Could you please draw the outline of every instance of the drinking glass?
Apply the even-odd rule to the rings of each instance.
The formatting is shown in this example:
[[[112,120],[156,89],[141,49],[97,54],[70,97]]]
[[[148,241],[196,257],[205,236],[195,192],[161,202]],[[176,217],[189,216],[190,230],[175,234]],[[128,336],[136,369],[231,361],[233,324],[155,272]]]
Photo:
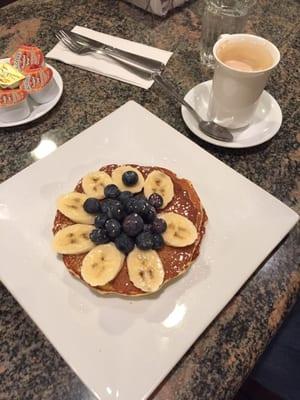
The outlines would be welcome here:
[[[251,8],[254,4],[256,0],[205,0],[205,7],[202,20],[202,36],[200,54],[200,58],[202,63],[210,67],[214,66],[214,59],[212,51],[214,45],[221,34],[243,33],[249,12]]]

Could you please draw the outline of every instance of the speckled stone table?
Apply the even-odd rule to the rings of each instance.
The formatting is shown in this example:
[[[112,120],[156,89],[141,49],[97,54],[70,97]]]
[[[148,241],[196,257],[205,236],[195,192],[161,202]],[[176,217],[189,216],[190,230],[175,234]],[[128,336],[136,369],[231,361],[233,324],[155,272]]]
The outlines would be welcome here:
[[[246,29],[273,41],[281,51],[282,61],[270,79],[267,89],[279,102],[283,113],[283,124],[277,135],[268,143],[246,150],[232,150],[217,148],[193,137],[182,121],[178,106],[163,95],[155,85],[148,91],[56,62],[50,61],[60,72],[64,80],[64,93],[59,103],[51,112],[35,122],[16,128],[0,129],[0,182],[5,180],[35,161],[33,151],[44,138],[50,138],[60,145],[105,116],[130,99],[135,100],[195,142],[294,209],[299,212],[299,185],[296,181],[300,156],[298,144],[300,137],[298,124],[300,119],[299,104],[299,24],[300,4],[295,0],[258,0]],[[184,356],[152,396],[156,400],[190,400],[197,399],[220,400],[233,398],[235,394],[293,305],[300,288],[300,270],[296,252],[299,236],[297,227],[282,242]],[[32,0],[21,0],[0,9],[0,57],[8,56],[20,43],[35,43],[47,53],[56,43],[54,32],[61,28],[71,28],[76,24],[173,51],[166,73],[185,92],[196,84],[211,77],[212,73],[199,63],[199,43],[201,35],[201,16],[203,1],[193,1],[164,19],[152,16],[126,3],[114,0],[45,0],[39,3]],[[85,400],[96,398],[70,369],[5,288],[0,286],[0,400]]]

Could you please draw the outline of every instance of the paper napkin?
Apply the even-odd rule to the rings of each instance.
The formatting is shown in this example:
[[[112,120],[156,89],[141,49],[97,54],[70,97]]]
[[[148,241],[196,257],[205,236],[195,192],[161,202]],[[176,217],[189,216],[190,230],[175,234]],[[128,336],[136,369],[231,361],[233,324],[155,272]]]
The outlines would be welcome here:
[[[109,58],[98,54],[77,55],[69,50],[60,42],[46,55],[46,57],[58,60],[71,65],[99,74],[147,89],[149,89],[153,83],[153,81],[143,79],[130,72]],[[110,45],[119,49],[154,59],[163,63],[166,65],[172,53],[167,51],[124,39],[99,32],[83,27],[75,26],[72,31],[92,39],[100,41],[105,44]]]

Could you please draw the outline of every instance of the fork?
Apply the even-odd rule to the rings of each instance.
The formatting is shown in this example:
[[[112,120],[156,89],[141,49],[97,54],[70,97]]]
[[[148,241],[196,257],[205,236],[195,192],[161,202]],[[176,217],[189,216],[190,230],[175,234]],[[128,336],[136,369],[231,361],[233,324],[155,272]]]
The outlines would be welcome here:
[[[143,55],[131,53],[127,51],[102,43],[81,35],[75,32],[63,29],[58,32],[66,34],[69,38],[78,43],[84,45],[88,46],[93,49],[98,49],[103,50],[106,54],[110,54],[115,55],[121,60],[126,62],[133,63],[138,66],[159,71],[163,71],[166,65],[160,61],[147,57]]]
[[[116,56],[112,54],[108,54],[100,49],[95,49],[87,45],[80,44],[72,39],[65,32],[61,31],[55,34],[58,39],[71,51],[79,55],[84,55],[90,53],[95,53],[103,55],[113,60],[130,72],[135,74],[141,78],[147,80],[153,80],[170,96],[175,99],[181,104],[186,107],[196,120],[201,131],[207,135],[217,140],[228,142],[233,141],[233,137],[229,130],[211,121],[204,121],[192,106],[184,100],[184,98],[179,95],[171,83],[161,76],[162,71],[155,70],[145,67],[141,67],[131,63],[121,60]]]
[[[137,73],[141,70],[141,75],[144,71],[148,72],[141,77],[147,80],[151,80],[152,79],[150,75],[153,72],[158,72],[158,70],[150,68],[145,65],[141,65],[137,66],[134,62],[126,61],[121,57],[115,54],[108,53],[104,50],[96,48],[86,44],[79,43],[73,39],[67,34],[62,30],[55,34],[58,39],[68,48],[73,52],[79,55],[83,55],[91,53],[95,53],[97,54],[104,55],[109,58],[114,60],[125,68],[129,66],[128,68],[129,72]],[[129,68],[132,67],[132,69]]]

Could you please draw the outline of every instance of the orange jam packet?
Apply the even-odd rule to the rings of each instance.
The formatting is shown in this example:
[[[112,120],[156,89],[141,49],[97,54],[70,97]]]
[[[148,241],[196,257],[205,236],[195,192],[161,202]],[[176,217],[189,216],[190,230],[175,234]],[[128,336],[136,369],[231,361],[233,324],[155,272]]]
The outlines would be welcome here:
[[[52,79],[53,75],[53,70],[48,67],[43,67],[39,68],[33,69],[28,69],[24,70],[25,78],[22,82],[21,81],[20,88],[29,92],[39,91],[44,88],[51,79]]]
[[[22,71],[27,68],[33,67],[36,68],[43,66],[45,61],[44,60],[44,56],[42,52],[38,47],[31,45],[23,45],[17,49],[14,53],[10,59],[10,64],[12,65],[19,70]]]
[[[0,90],[0,107],[5,107],[15,105],[21,102],[26,98],[28,94],[25,90],[19,89],[6,89],[4,90]]]

